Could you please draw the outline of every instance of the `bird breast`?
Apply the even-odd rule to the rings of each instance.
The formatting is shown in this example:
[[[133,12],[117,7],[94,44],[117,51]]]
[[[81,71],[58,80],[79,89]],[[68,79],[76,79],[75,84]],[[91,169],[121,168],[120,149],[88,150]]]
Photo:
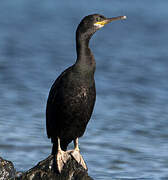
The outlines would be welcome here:
[[[81,87],[80,90],[77,95],[78,98],[83,98],[87,96],[87,89],[85,87]]]

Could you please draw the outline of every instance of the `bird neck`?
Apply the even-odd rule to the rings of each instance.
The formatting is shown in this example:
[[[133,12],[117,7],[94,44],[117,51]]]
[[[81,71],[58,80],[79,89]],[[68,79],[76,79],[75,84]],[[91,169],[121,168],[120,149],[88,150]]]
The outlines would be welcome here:
[[[79,37],[78,35],[76,38],[76,47],[77,55],[77,59],[76,63],[81,65],[84,66],[84,65],[87,66],[95,66],[95,62],[94,57],[89,47],[89,45],[90,37],[86,38],[87,39],[83,38],[82,37],[82,36]]]

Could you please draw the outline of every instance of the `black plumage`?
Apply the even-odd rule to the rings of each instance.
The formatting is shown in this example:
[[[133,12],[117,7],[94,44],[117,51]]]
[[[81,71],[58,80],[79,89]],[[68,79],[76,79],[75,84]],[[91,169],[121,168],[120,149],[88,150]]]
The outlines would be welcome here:
[[[60,140],[60,145],[62,150],[66,151],[69,143],[84,134],[86,127],[91,117],[93,110],[95,102],[96,97],[96,93],[94,76],[95,70],[95,60],[93,55],[89,47],[89,41],[92,36],[95,32],[106,24],[113,20],[122,19],[122,17],[112,18],[107,18],[101,15],[97,14],[93,14],[85,17],[80,23],[77,29],[76,34],[76,41],[77,59],[75,63],[70,67],[63,72],[56,80],[52,86],[49,95],[47,103],[46,114],[46,118],[47,134],[49,138],[51,138],[53,145],[52,153],[56,154],[58,150],[58,137]]]

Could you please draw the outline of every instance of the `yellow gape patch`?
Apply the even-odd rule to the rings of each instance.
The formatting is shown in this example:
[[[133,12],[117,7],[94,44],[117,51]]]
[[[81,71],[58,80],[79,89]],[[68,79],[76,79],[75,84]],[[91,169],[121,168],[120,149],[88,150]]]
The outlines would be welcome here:
[[[94,26],[96,26],[100,28],[103,27],[106,23],[107,25],[107,21],[105,20],[102,21],[94,23]]]

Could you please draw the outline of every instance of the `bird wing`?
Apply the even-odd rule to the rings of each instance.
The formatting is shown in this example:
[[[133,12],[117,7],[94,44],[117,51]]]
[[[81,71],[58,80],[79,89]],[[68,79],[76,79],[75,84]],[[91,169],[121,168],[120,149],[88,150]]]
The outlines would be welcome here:
[[[57,128],[59,128],[59,121],[57,124],[58,125],[55,129],[53,127],[55,119],[60,119],[57,117],[52,117],[55,116],[59,113],[59,104],[61,96],[63,83],[63,77],[69,72],[72,67],[69,67],[69,68],[62,72],[58,78],[55,81],[50,90],[47,102],[46,113],[46,125],[48,138],[49,138],[51,137],[53,133],[56,134]],[[53,128],[54,129],[54,133],[53,130]]]

